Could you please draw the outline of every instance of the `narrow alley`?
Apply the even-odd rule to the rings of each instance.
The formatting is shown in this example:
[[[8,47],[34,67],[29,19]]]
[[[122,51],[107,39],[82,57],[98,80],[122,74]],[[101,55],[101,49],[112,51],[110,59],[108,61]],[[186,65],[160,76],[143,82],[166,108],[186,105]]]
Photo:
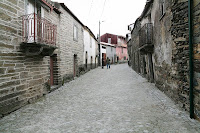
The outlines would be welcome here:
[[[0,120],[0,132],[3,133],[73,133],[80,132],[121,133],[129,132],[158,133],[164,132],[195,133],[200,132],[199,124],[196,120],[190,119],[187,113],[178,108],[178,106],[164,94],[153,85],[136,73],[126,64],[120,64],[118,65],[112,65],[110,69],[101,69],[100,67],[96,68],[68,83],[34,103],[26,106],[6,116]]]

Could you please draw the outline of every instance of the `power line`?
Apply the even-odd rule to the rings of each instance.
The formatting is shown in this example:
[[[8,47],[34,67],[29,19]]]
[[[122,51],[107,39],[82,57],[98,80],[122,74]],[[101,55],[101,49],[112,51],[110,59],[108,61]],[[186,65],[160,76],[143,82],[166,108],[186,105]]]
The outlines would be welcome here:
[[[100,18],[100,21],[103,14],[106,1],[107,0],[104,0],[104,3],[103,8]]]
[[[89,18],[90,14],[93,4],[93,0],[92,0],[89,12],[88,16]]]

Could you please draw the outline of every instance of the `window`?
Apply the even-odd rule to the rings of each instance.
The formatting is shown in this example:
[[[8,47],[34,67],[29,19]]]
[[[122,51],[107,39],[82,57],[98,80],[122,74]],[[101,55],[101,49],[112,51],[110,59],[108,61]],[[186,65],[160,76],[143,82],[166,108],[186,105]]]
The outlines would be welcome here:
[[[108,43],[111,44],[111,38],[108,38]]]
[[[90,37],[90,48],[92,48],[92,37]]]
[[[122,48],[122,54],[123,52],[123,46]]]
[[[118,38],[118,44],[122,41],[120,40],[122,39]]]
[[[73,39],[76,41],[78,41],[78,29],[76,25],[74,25],[73,30]]]
[[[165,14],[165,0],[160,0],[160,8],[161,18],[162,20],[162,18]]]
[[[113,49],[111,46],[111,53]]]

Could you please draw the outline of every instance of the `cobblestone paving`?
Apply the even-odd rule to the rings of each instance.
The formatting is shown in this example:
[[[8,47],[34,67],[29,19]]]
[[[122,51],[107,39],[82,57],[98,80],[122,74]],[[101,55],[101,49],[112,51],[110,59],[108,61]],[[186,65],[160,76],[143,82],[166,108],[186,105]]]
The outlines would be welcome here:
[[[126,64],[121,64],[119,65],[112,65],[110,69],[105,69],[97,68],[66,84],[59,89],[49,94],[34,104],[30,104],[14,112],[0,120],[0,133],[77,133],[81,132],[88,133],[136,133],[134,132],[149,133],[200,133],[200,123],[197,121],[189,118],[189,114],[181,110],[166,96],[153,85],[137,74]]]

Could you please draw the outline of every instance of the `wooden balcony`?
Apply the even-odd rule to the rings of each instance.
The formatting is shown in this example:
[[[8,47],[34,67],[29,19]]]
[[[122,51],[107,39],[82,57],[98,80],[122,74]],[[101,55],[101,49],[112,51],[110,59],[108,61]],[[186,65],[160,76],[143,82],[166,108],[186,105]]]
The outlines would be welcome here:
[[[56,42],[57,30],[57,26],[53,24],[47,20],[43,18],[38,16],[38,15],[34,13],[32,14],[24,15],[22,18],[22,40],[21,47],[26,54],[26,55],[31,56],[37,55],[48,56],[52,54],[56,48]]]
[[[154,51],[153,50],[153,45],[154,47],[153,42],[153,27],[152,23],[147,23],[140,29],[139,34],[139,48],[142,53],[146,53]]]

